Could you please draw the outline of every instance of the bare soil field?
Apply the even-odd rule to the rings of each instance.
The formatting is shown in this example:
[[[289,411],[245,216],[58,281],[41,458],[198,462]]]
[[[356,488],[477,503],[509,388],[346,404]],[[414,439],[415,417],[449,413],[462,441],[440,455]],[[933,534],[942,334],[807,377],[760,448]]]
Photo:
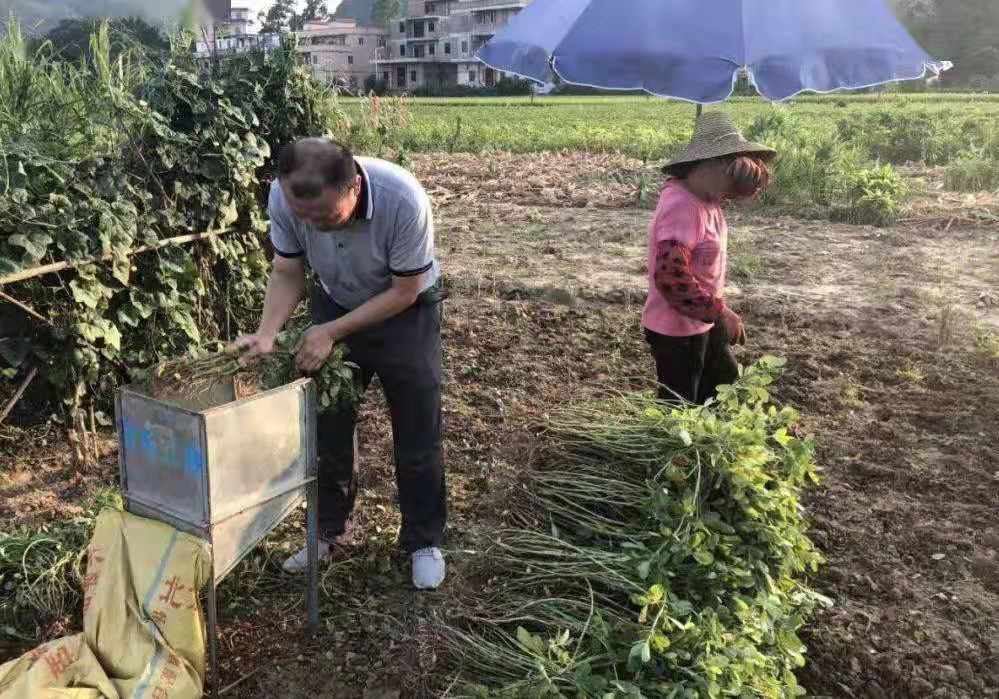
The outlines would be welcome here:
[[[806,638],[810,660],[800,679],[815,697],[999,697],[999,310],[999,197],[946,194],[936,188],[937,172],[910,172],[923,192],[900,225],[886,229],[843,225],[750,209],[732,213],[730,302],[746,319],[750,343],[738,352],[743,363],[770,352],[788,357],[788,369],[776,393],[800,410],[819,444],[824,481],[807,502],[814,538],[829,560],[815,584],[836,603],[812,622]],[[303,517],[283,525],[222,587],[222,683],[229,697],[428,697],[445,695],[449,662],[433,628],[471,589],[462,561],[488,531],[511,517],[505,507],[540,438],[537,432],[551,406],[583,397],[601,385],[648,387],[655,375],[640,332],[648,196],[642,163],[617,156],[425,156],[415,157],[415,168],[438,202],[439,248],[452,295],[445,308],[446,443],[451,502],[448,581],[439,592],[416,595],[408,587],[408,568],[393,548],[397,516],[387,413],[377,388],[369,392],[362,420],[362,488],[353,535],[323,575],[323,633],[305,634],[302,583],[280,572],[280,559],[303,539]],[[0,452],[7,467],[0,474],[0,526],[72,517],[84,495],[116,479],[114,435],[105,435],[101,466],[83,473],[73,466],[56,428],[23,430],[0,427]],[[47,636],[65,633],[72,619],[44,631]],[[24,648],[0,648],[0,660]]]

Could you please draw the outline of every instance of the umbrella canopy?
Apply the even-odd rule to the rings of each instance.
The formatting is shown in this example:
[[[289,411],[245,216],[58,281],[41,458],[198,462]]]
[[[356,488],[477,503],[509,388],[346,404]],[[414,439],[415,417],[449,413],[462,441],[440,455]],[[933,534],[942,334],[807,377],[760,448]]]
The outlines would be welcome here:
[[[947,62],[934,60],[916,43],[881,0],[533,0],[477,54],[489,66],[546,84],[557,81],[607,89],[636,90],[705,104],[723,101],[731,95],[740,70],[745,68],[759,92],[770,100],[783,100],[803,91],[827,92],[867,87],[894,81],[914,79],[950,68]]]

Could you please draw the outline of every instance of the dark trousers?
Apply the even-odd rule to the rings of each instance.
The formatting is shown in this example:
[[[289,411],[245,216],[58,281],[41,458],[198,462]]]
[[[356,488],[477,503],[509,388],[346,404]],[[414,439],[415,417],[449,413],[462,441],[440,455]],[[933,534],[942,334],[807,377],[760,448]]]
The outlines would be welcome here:
[[[422,300],[398,315],[346,339],[348,360],[360,366],[358,380],[363,392],[376,374],[379,378],[390,410],[398,491],[402,522],[399,545],[410,553],[422,548],[441,545],[446,521],[446,487],[443,467],[441,390],[442,384],[441,305]],[[358,479],[356,407],[332,409],[321,413],[318,420],[319,492],[319,528],[321,538],[329,542],[344,533],[355,503]],[[319,288],[312,293],[312,315],[315,323],[325,323],[348,313]]]
[[[717,386],[734,382],[738,377],[738,364],[731,349],[728,335],[722,323],[716,323],[710,332],[687,337],[674,337],[662,335],[646,329],[645,333],[656,364],[660,400],[676,400],[678,396],[689,402],[701,404],[715,395]]]

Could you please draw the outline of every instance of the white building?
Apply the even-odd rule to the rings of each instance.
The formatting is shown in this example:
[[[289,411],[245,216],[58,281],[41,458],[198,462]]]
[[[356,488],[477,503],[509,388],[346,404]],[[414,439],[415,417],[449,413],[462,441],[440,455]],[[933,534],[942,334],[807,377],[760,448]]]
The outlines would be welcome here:
[[[196,46],[196,55],[200,58],[206,58],[215,55],[226,55],[256,50],[269,51],[280,47],[280,36],[274,33],[260,34],[254,32],[252,12],[249,7],[234,7],[226,1],[224,13],[214,16],[211,31],[204,31]]]
[[[453,86],[492,87],[505,75],[485,66],[475,58],[475,52],[480,48],[519,11],[529,4],[530,0],[408,0],[406,16],[395,23],[384,47],[378,50],[375,61],[376,75],[393,90],[406,91],[427,87],[445,90]]]
[[[359,25],[354,19],[334,19],[328,21],[307,23],[302,31],[296,32],[298,39],[298,49],[312,69],[316,78],[329,83],[336,83],[353,90],[362,89],[366,80],[375,73],[374,61],[377,50],[385,44],[386,35],[382,28]]]

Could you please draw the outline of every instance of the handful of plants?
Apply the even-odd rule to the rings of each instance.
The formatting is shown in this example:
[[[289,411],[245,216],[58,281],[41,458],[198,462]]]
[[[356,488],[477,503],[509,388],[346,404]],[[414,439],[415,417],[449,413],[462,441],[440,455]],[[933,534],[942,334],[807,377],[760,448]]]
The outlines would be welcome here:
[[[234,380],[241,385],[252,385],[262,390],[269,390],[283,385],[302,377],[303,373],[296,368],[295,357],[305,329],[282,332],[276,340],[274,350],[270,353],[254,359],[251,363],[243,363],[240,349],[230,346],[218,351],[166,360],[143,372],[138,377],[139,384],[144,384],[151,395],[170,395],[186,398],[201,395],[222,382]],[[345,360],[347,349],[342,345],[337,345],[322,368],[311,376],[317,386],[317,398],[321,409],[327,409],[339,403],[352,403],[358,401],[359,395],[354,372],[356,365]]]

